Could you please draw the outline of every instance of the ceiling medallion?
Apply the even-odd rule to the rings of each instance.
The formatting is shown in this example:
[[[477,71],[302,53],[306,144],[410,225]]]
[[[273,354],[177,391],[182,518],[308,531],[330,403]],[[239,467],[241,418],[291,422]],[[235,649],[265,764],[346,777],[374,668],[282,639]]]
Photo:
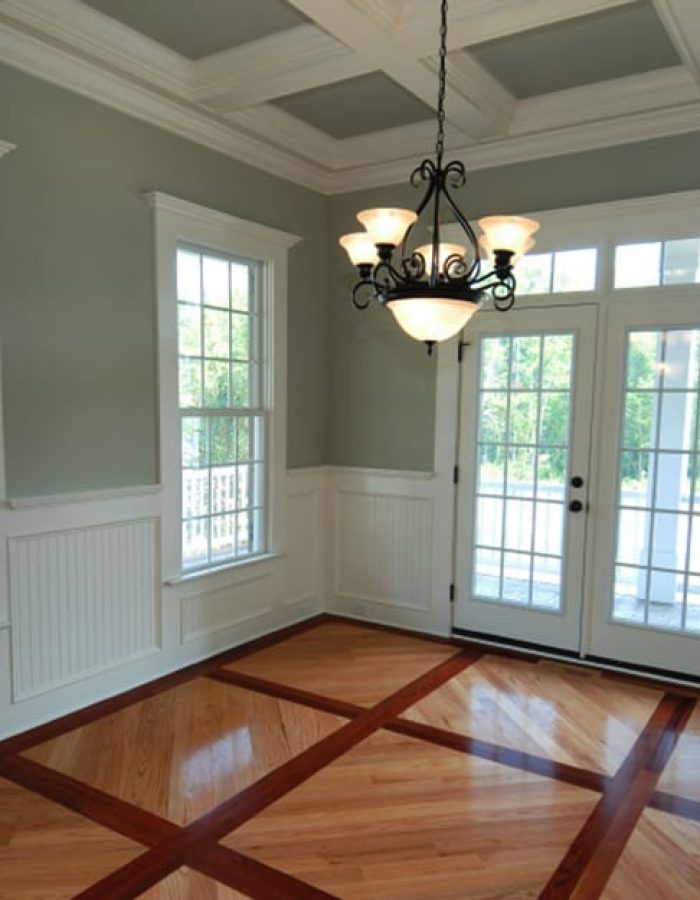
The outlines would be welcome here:
[[[357,309],[366,309],[373,299],[390,309],[401,328],[414,339],[426,342],[430,354],[435,343],[446,340],[460,332],[489,295],[496,309],[503,312],[512,308],[515,300],[516,282],[512,266],[535,245],[533,236],[540,226],[536,221],[515,216],[492,216],[478,220],[482,233],[479,239],[450,193],[466,185],[465,165],[456,159],[444,165],[447,22],[447,0],[441,1],[437,140],[434,161],[426,158],[412,173],[410,181],[415,188],[425,184],[425,193],[416,211],[391,208],[368,209],[358,213],[357,218],[366,231],[345,235],[339,239],[358,272],[359,280],[353,289],[352,300]],[[441,242],[444,211],[450,214],[462,229],[465,244]],[[411,234],[425,210],[433,242],[409,249]],[[400,261],[395,261],[395,252],[400,246]],[[485,270],[491,257],[492,268]]]

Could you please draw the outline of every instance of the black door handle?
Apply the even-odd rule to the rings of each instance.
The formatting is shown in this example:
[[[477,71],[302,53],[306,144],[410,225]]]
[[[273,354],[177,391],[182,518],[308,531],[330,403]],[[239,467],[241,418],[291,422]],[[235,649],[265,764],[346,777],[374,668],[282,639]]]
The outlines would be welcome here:
[[[579,488],[583,487],[584,483],[584,479],[580,476],[573,476],[570,482],[571,486],[575,488]]]
[[[574,513],[579,513],[584,509],[583,503],[579,500],[572,500],[569,504],[569,510]]]

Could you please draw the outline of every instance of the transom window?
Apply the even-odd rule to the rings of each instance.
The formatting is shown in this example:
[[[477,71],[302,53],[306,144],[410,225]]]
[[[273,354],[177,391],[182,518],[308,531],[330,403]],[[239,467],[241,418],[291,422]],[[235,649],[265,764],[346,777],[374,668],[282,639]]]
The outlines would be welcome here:
[[[202,569],[265,553],[266,420],[263,404],[265,374],[262,357],[262,268],[260,262],[224,255],[185,244],[177,248],[178,368],[181,451],[182,523],[182,566],[185,571]]]
[[[700,283],[700,238],[689,238],[677,240],[647,242],[617,245],[615,255],[615,288],[628,288],[666,285]]]
[[[597,277],[598,253],[594,247],[527,255],[516,263],[515,270],[518,285],[517,290],[518,295],[582,292],[589,292],[596,289]]]

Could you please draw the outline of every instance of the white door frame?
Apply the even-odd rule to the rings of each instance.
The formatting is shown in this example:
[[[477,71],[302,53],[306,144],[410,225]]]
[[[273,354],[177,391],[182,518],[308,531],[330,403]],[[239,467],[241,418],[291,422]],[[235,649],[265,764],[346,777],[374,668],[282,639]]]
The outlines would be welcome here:
[[[665,195],[551,211],[521,213],[535,218],[541,223],[536,252],[541,252],[590,247],[598,248],[598,281],[596,290],[582,294],[563,294],[527,297],[516,301],[516,309],[527,305],[536,314],[539,309],[544,313],[550,305],[564,306],[583,302],[597,304],[599,308],[598,327],[600,336],[606,333],[609,315],[615,310],[647,308],[664,310],[675,300],[700,299],[700,285],[614,290],[614,252],[617,244],[651,240],[669,240],[700,236],[700,190]],[[455,465],[458,429],[459,366],[457,354],[460,336],[439,346],[436,401],[435,468],[444,483]],[[592,433],[593,448],[589,480],[594,490],[591,500],[591,515],[595,523],[597,495],[599,496],[604,425],[602,415],[597,415]],[[596,588],[589,577],[585,585],[580,656],[592,655],[592,602]],[[436,510],[444,540],[451,531],[453,545],[455,537],[455,497],[443,490]],[[601,408],[611,364],[609,359],[600,359],[594,407]],[[593,573],[596,563],[593,541],[587,541],[584,571]],[[459,234],[448,226],[444,229],[446,240],[457,240]],[[599,337],[598,347],[605,346]],[[454,583],[454,554],[452,577]]]

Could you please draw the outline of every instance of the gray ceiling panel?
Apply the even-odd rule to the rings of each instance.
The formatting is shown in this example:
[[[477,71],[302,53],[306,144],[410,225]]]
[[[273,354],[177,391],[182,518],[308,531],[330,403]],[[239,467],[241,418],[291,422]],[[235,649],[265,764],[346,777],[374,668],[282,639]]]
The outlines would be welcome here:
[[[171,0],[82,0],[88,5],[191,59],[197,59],[218,51],[238,46],[305,23],[306,19],[284,0]]]
[[[313,89],[276,101],[276,105],[313,126],[336,138],[345,138],[426,120],[436,115],[429,107],[388,77],[380,73],[372,73],[334,84]]]
[[[560,90],[640,73],[679,64],[680,60],[651,3],[642,2],[520,33],[469,48],[476,58],[519,99]]]

